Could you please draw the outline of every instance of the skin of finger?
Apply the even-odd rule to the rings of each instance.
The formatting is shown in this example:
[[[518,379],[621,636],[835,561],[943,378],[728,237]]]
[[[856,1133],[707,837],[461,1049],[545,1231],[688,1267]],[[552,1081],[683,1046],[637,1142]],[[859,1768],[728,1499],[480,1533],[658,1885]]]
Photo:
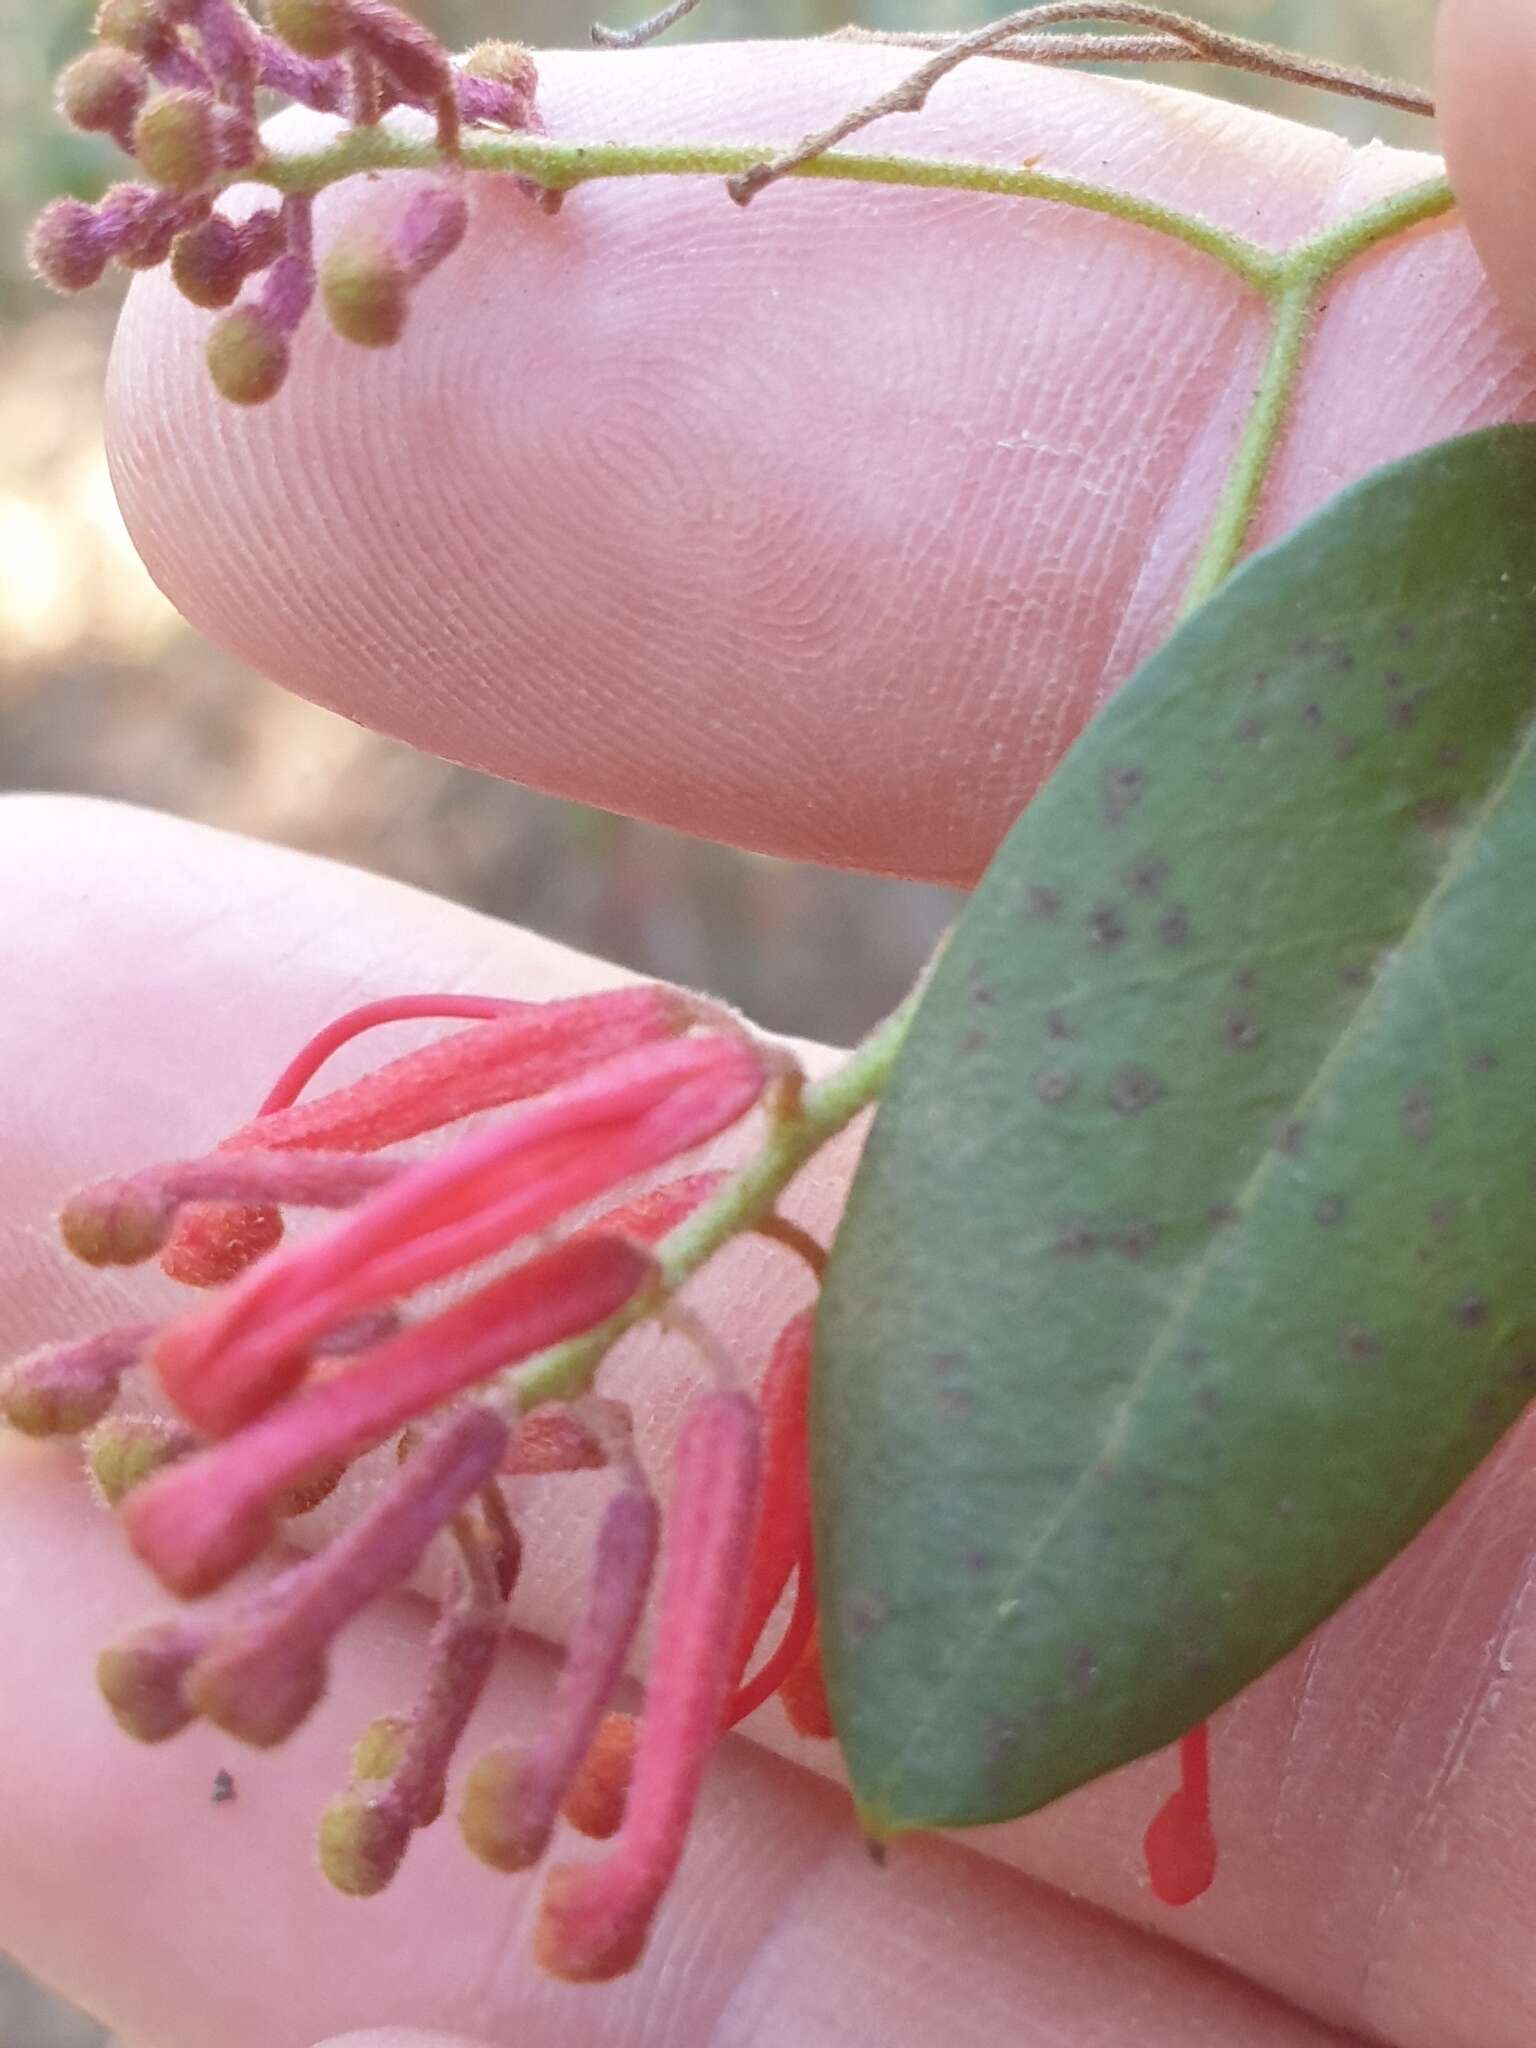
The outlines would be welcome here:
[[[478,182],[469,243],[419,291],[406,341],[389,351],[355,350],[311,322],[289,391],[248,415],[214,399],[199,354],[208,323],[157,276],[136,282],[113,358],[110,397],[112,467],[129,526],[154,576],[194,623],[270,675],[365,722],[502,775],[717,838],[826,862],[967,882],[1095,705],[1166,632],[1235,445],[1266,341],[1262,301],[1213,262],[1148,231],[1044,202],[842,185],[782,185],[740,212],[715,181],[644,178],[580,188],[551,220],[505,185]],[[979,61],[941,84],[922,117],[889,117],[861,145],[1014,162],[1028,159],[1193,210],[1275,249],[1437,168],[1427,157],[1370,149],[1219,103],[1112,79]],[[1274,535],[1373,465],[1465,428],[1536,411],[1536,364],[1502,320],[1466,236],[1449,220],[1372,255],[1329,295],[1260,529]],[[787,142],[906,74],[910,52],[776,44],[541,56],[547,120],[556,135]],[[391,187],[355,180],[320,205],[322,243],[349,220],[392,213]],[[278,132],[285,147],[315,132],[302,121]]]
[[[1217,1720],[1216,1781],[1223,1878],[1201,1903],[1175,1916],[1152,1904],[1137,1862],[1139,1836],[1173,1779],[1167,1759],[1150,1759],[1028,1821],[974,1838],[986,1851],[1225,1960],[1340,2024],[1368,2027],[1408,2048],[1527,2048],[1533,2021],[1526,1900],[1536,1873],[1530,1787],[1536,1783],[1536,1638],[1529,1627],[1532,1536],[1536,1521],[1527,1431],[1362,1600]],[[108,806],[17,798],[0,805],[5,871],[30,877],[0,911],[0,956],[29,963],[0,1015],[0,1056],[10,1077],[6,1205],[0,1224],[0,1352],[137,1311],[130,1288],[74,1274],[49,1241],[43,1220],[71,1184],[206,1144],[243,1115],[296,1043],[328,1014],[394,987],[473,986],[526,994],[601,981],[604,971],[409,891],[322,862]],[[579,1600],[597,1488],[576,1479],[526,1502],[530,1567],[519,1618],[537,1633],[559,1636]],[[744,1360],[757,1360],[804,1287],[778,1248],[737,1250],[734,1278],[698,1297]],[[634,1341],[614,1384],[641,1398],[648,1450],[661,1464],[692,1369],[677,1353]],[[801,1192],[803,1217],[824,1229],[839,1196],[830,1179]],[[753,1731],[783,1746],[792,1741],[767,1710]]]
[[[450,1817],[416,1840],[391,1890],[366,1904],[328,1891],[309,1845],[315,1818],[344,1775],[349,1740],[372,1715],[408,1701],[425,1636],[426,1610],[405,1599],[376,1608],[348,1634],[326,1702],[279,1755],[247,1754],[205,1728],[153,1750],[137,1749],[111,1727],[89,1680],[98,1645],[156,1604],[103,1514],[87,1510],[56,1453],[10,1442],[0,1448],[0,1595],[7,1621],[7,1684],[0,1698],[0,1786],[8,1826],[0,1909],[8,1949],[145,2048],[302,2048],[339,2028],[445,2028],[487,2048],[845,2048],[885,2039],[909,2048],[1093,2048],[1134,2038],[1140,2048],[1322,2048],[1341,2039],[1218,1969],[1052,1894],[979,1855],[938,1842],[912,1846],[883,1877],[869,1867],[840,1794],[740,1740],[727,1743],[713,1769],[683,1870],[637,1973],[609,1987],[561,1986],[530,1967],[527,1946],[539,1880],[498,1878],[467,1856]],[[509,1645],[466,1748],[534,1726],[551,1676],[549,1653],[520,1639]],[[210,1789],[217,1770],[229,1770],[235,1796],[216,1803]],[[77,1573],[71,1599],[56,1596],[62,1559]]]
[[[1532,234],[1530,197],[1536,174],[1536,126],[1531,119],[1536,100],[1536,15],[1525,0],[1443,0],[1437,18],[1436,92],[1447,163],[1472,240],[1506,306],[1536,337],[1536,246]]]

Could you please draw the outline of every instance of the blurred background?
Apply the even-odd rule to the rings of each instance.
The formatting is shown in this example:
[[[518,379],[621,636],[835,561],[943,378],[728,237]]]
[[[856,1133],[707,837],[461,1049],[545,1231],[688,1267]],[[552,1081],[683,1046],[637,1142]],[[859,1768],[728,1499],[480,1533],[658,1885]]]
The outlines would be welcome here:
[[[840,1041],[862,1031],[900,997],[952,913],[953,898],[937,889],[843,876],[737,853],[492,782],[371,735],[289,696],[210,646],[182,624],[139,567],[117,516],[102,452],[100,394],[116,304],[111,287],[64,304],[28,281],[22,248],[31,216],[61,191],[94,198],[114,175],[113,152],[71,134],[50,113],[50,78],[83,44],[95,0],[0,0],[0,788],[87,792],[140,803],[345,859],[432,889],[645,971],[717,992],[771,1026]],[[1227,29],[1426,82],[1434,0],[1185,0],[1190,12]],[[681,32],[724,38],[822,34],[851,19],[881,27],[965,28],[1002,11],[957,0],[710,0]],[[548,46],[584,43],[593,0],[420,0],[415,10],[458,47],[494,33]],[[1244,77],[1212,79],[1180,66],[1177,82],[1221,90],[1351,134],[1428,146],[1425,126],[1379,109]],[[0,1958],[0,2048],[103,2048],[108,2039],[94,2023],[44,1994]],[[612,0],[600,17],[621,25],[649,10]]]

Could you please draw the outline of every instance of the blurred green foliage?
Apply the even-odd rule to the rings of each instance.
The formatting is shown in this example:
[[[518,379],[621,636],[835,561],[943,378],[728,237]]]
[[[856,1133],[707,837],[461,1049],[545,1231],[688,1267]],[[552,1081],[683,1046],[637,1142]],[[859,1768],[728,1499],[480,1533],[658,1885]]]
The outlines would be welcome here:
[[[1,311],[16,313],[15,292],[25,277],[21,253],[27,222],[46,199],[61,192],[95,193],[113,176],[114,151],[68,132],[51,112],[50,78],[86,38],[93,0],[0,0],[0,277]],[[1193,10],[1224,27],[1383,70],[1425,77],[1434,0],[1206,0],[1203,7],[1189,0]],[[710,0],[677,34],[718,38],[818,35],[853,19],[881,27],[963,27],[988,19],[994,11],[968,0]],[[584,44],[593,0],[423,0],[419,10],[458,47],[490,34],[517,35],[536,45]],[[1218,89],[1307,118],[1332,121],[1348,134],[1424,143],[1425,131],[1405,119],[1255,79],[1223,77]],[[622,24],[648,11],[646,0],[612,7],[608,17]],[[1195,82],[1195,74],[1180,68],[1180,82]]]

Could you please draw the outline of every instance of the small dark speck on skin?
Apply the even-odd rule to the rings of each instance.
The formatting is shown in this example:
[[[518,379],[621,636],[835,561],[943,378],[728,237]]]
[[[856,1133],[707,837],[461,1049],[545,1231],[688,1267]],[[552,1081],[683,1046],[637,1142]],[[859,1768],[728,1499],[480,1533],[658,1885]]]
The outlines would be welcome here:
[[[1317,1223],[1326,1227],[1338,1225],[1343,1221],[1347,1212],[1347,1202],[1344,1196],[1337,1194],[1330,1194],[1320,1199],[1314,1208],[1314,1218]]]
[[[1249,717],[1240,721],[1235,730],[1234,738],[1244,742],[1258,741],[1263,738],[1265,729],[1264,721],[1256,717]]]
[[[1458,1301],[1452,1311],[1453,1319],[1459,1328],[1472,1329],[1484,1327],[1488,1323],[1491,1313],[1489,1304],[1484,1297],[1469,1295]]]
[[[1049,1039],[1056,1041],[1072,1040],[1077,1035],[1075,1027],[1066,1013],[1059,1009],[1051,1009],[1046,1016],[1046,1032]]]
[[[1322,706],[1315,702],[1310,702],[1302,708],[1300,715],[1303,724],[1314,730],[1320,728],[1326,722]]]
[[[1276,1141],[1277,1149],[1283,1154],[1290,1157],[1299,1156],[1305,1140],[1305,1125],[1301,1120],[1292,1119],[1283,1124],[1277,1134]]]
[[[1034,1090],[1040,1102],[1047,1107],[1056,1106],[1068,1100],[1077,1090],[1078,1082],[1074,1075],[1062,1068],[1047,1068],[1037,1072],[1034,1077]]]
[[[1343,1348],[1345,1357],[1354,1362],[1368,1362],[1377,1358],[1381,1351],[1380,1340],[1375,1334],[1358,1326],[1353,1326],[1344,1333]]]
[[[1250,1011],[1233,1011],[1228,1014],[1223,1023],[1222,1034],[1223,1041],[1229,1049],[1240,1052],[1254,1050],[1264,1041],[1264,1029]]]
[[[1416,627],[1405,620],[1394,625],[1391,636],[1394,644],[1404,648],[1414,645],[1416,638]]]
[[[1427,1143],[1434,1135],[1436,1118],[1433,1101],[1424,1089],[1414,1089],[1404,1096],[1401,1106],[1401,1115],[1404,1128],[1410,1138],[1417,1143]]]
[[[1028,917],[1050,920],[1058,916],[1063,908],[1063,897],[1059,891],[1031,884],[1024,892],[1023,905],[1024,914]]]
[[[989,1007],[995,1004],[997,1000],[996,991],[987,983],[981,979],[977,970],[973,966],[970,976],[969,990],[972,1001],[978,1006]]]
[[[962,1569],[968,1576],[982,1576],[993,1568],[994,1559],[986,1553],[972,1548],[961,1553],[959,1560]]]
[[[1385,688],[1392,693],[1405,688],[1407,679],[1404,673],[1399,670],[1393,670],[1386,673],[1383,679]]]
[[[1254,674],[1251,680],[1251,687],[1255,693],[1262,694],[1267,688],[1271,680],[1270,672],[1266,671],[1259,671]]]
[[[210,1801],[215,1804],[229,1803],[236,1798],[236,1788],[234,1779],[228,1769],[220,1769],[214,1777]]]
[[[1118,1069],[1110,1081],[1109,1098],[1112,1107],[1124,1115],[1138,1114],[1161,1100],[1166,1092],[1164,1085],[1158,1077],[1145,1067],[1129,1065]]]
[[[1257,969],[1246,967],[1235,972],[1232,978],[1233,990],[1244,993],[1252,992],[1258,983]]]
[[[1241,1218],[1241,1211],[1237,1206],[1229,1202],[1222,1202],[1211,1206],[1207,1212],[1207,1220],[1212,1227],[1219,1228],[1237,1223]]]
[[[1087,924],[1090,943],[1107,948],[1117,946],[1127,938],[1127,927],[1119,911],[1112,906],[1098,906],[1088,915]]]
[[[1190,921],[1187,908],[1181,904],[1174,904],[1158,919],[1157,932],[1162,942],[1171,947],[1182,947],[1188,942],[1190,935]]]
[[[1372,978],[1372,970],[1369,964],[1356,962],[1345,966],[1341,971],[1341,980],[1346,987],[1356,988],[1368,986]]]

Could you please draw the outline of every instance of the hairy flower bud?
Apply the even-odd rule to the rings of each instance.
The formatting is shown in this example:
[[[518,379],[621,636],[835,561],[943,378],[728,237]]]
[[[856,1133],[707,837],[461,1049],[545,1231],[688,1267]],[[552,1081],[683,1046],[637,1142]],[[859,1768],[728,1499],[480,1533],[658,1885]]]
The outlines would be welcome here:
[[[323,1814],[318,1834],[318,1853],[323,1873],[335,1889],[352,1896],[372,1896],[385,1889],[397,1872],[409,1842],[411,1824],[387,1801],[375,1801],[355,1790],[337,1797]]]
[[[183,1680],[207,1640],[204,1632],[177,1619],[147,1625],[101,1653],[97,1667],[98,1686],[119,1725],[137,1740],[154,1744],[175,1735],[196,1717],[183,1694]]]
[[[71,293],[87,290],[99,282],[110,257],[110,246],[99,233],[96,213],[87,203],[66,197],[50,204],[35,222],[29,240],[28,253],[31,266],[42,281],[56,291]]]
[[[115,1509],[132,1490],[154,1474],[195,1450],[199,1442],[193,1432],[174,1422],[147,1416],[108,1417],[93,1431],[85,1446],[89,1474],[106,1506]]]
[[[125,149],[130,147],[133,128],[148,92],[148,76],[142,64],[125,50],[107,44],[85,53],[66,68],[57,83],[57,103],[62,116],[80,131],[111,134]]]
[[[525,97],[531,107],[538,83],[537,65],[533,54],[525,45],[503,40],[486,40],[472,48],[462,60],[461,69],[468,75],[502,85]]]
[[[344,234],[332,245],[321,265],[321,292],[331,326],[345,339],[365,347],[386,347],[396,342],[404,328],[410,291],[406,274],[384,240],[363,231]]]
[[[273,32],[299,55],[316,60],[332,59],[345,54],[351,38],[352,26],[350,0],[268,0],[267,14]]]
[[[286,379],[290,361],[289,341],[259,306],[234,308],[216,323],[207,341],[207,362],[213,382],[222,396],[239,405],[254,406],[267,402],[277,394]]]
[[[154,1257],[163,1245],[174,1214],[174,1205],[158,1192],[128,1179],[105,1180],[68,1198],[60,1213],[58,1227],[63,1243],[76,1259],[95,1267],[138,1265]]]
[[[206,310],[220,310],[234,304],[248,273],[239,225],[216,214],[200,226],[177,239],[171,258],[172,279],[183,296],[195,305]]]
[[[101,1421],[115,1401],[123,1375],[155,1334],[155,1324],[141,1324],[112,1329],[73,1344],[48,1346],[12,1363],[0,1376],[0,1411],[13,1428],[32,1436],[77,1435]]]
[[[219,139],[215,105],[208,95],[188,89],[177,89],[161,94],[140,112],[133,131],[133,153],[147,176],[157,185],[175,192],[194,192],[208,183],[219,166]]]
[[[102,0],[94,25],[97,40],[151,61],[165,53],[172,41],[172,33],[158,0]]]
[[[561,1806],[562,1817],[579,1832],[591,1838],[605,1840],[617,1833],[623,1822],[632,1776],[639,1729],[637,1719],[629,1713],[611,1712],[604,1717],[592,1745]]]

